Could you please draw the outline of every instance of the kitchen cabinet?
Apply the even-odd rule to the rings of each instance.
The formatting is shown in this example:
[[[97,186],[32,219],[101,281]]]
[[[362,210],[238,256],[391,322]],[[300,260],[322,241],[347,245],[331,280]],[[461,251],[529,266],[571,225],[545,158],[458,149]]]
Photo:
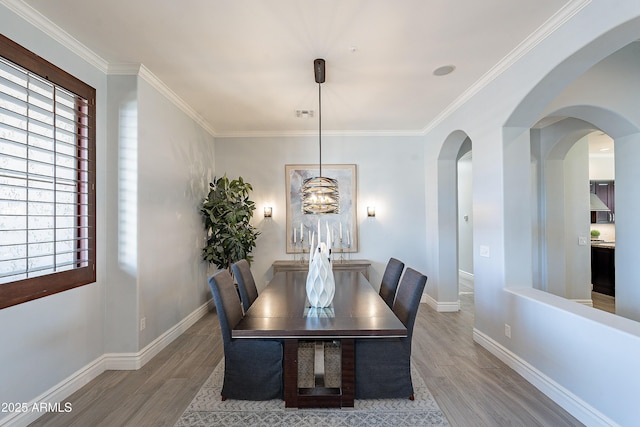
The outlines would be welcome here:
[[[612,179],[606,181],[590,181],[590,192],[596,194],[610,210],[610,212],[604,211],[591,211],[591,223],[615,223],[615,183]]]
[[[615,296],[615,248],[610,245],[592,245],[591,250],[591,282],[593,286],[593,291],[607,295]]]

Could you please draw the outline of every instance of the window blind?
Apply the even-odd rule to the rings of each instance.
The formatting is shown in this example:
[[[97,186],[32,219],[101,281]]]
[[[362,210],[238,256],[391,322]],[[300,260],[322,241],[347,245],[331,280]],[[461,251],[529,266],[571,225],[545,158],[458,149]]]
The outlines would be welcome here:
[[[90,240],[94,236],[90,193],[93,189],[89,149],[90,124],[89,101],[5,59],[0,57],[0,286],[6,283],[88,266],[93,257],[90,253],[95,246]]]

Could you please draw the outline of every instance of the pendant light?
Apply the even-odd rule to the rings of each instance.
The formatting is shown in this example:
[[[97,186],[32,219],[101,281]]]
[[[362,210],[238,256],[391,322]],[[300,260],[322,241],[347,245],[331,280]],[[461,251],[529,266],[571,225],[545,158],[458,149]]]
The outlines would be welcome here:
[[[322,133],[321,108],[321,85],[325,80],[325,63],[324,59],[316,59],[314,62],[314,68],[315,80],[318,84],[319,138],[319,176],[311,178],[305,179],[302,186],[302,212],[305,214],[320,214],[339,213],[339,197],[338,184],[337,180],[322,176],[322,152],[321,137]]]

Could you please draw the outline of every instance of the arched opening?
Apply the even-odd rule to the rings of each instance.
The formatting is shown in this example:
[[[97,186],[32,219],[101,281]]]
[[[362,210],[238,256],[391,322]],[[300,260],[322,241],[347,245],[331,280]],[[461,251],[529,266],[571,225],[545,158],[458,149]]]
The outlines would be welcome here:
[[[474,289],[473,230],[473,184],[472,153],[470,140],[468,138],[460,150],[457,163],[457,202],[458,208],[457,212],[458,232],[458,292],[461,310],[465,310],[468,305],[473,302]]]
[[[459,202],[458,162],[462,156],[471,151],[471,140],[464,131],[455,131],[445,140],[438,158],[438,236],[439,278],[436,298],[438,311],[458,311],[460,307],[459,286],[460,277],[459,260],[459,214],[458,210]]]
[[[592,253],[600,254],[598,249],[594,249],[590,240],[590,229],[598,228],[591,224],[589,200],[590,167],[589,135],[612,135],[615,146],[619,140],[624,147],[628,158],[615,157],[615,181],[616,189],[620,184],[625,191],[616,195],[615,213],[616,211],[616,232],[607,231],[610,254],[614,261],[615,292],[625,296],[616,312],[625,317],[640,321],[640,300],[636,295],[632,269],[628,260],[635,260],[637,251],[628,239],[629,236],[640,235],[639,225],[633,219],[633,212],[625,212],[627,207],[635,206],[638,192],[637,175],[633,166],[640,157],[639,130],[622,116],[604,108],[593,106],[564,107],[560,112],[563,119],[546,126],[539,126],[532,134],[532,146],[536,165],[532,170],[537,177],[536,183],[538,190],[533,194],[536,200],[533,215],[539,218],[540,230],[534,241],[534,252],[537,256],[537,269],[534,275],[534,287],[592,306]],[[623,215],[623,222],[618,225],[618,213]],[[622,238],[622,248],[618,243],[618,238]]]
[[[634,218],[634,210],[640,209],[637,164],[640,159],[640,128],[633,120],[631,105],[635,102],[632,89],[639,87],[637,71],[640,43],[633,42],[596,64],[580,76],[553,99],[529,134],[531,144],[532,222],[537,228],[532,228],[532,285],[536,288],[588,305],[592,305],[591,282],[591,252],[590,232],[592,228],[589,213],[589,148],[587,135],[606,134],[614,140],[615,150],[615,292],[620,303],[616,308],[616,314],[635,320],[640,320],[640,292],[634,284],[633,265],[639,261],[635,243],[640,236],[640,226]],[[617,78],[611,79],[613,69]],[[607,97],[597,96],[606,92]]]

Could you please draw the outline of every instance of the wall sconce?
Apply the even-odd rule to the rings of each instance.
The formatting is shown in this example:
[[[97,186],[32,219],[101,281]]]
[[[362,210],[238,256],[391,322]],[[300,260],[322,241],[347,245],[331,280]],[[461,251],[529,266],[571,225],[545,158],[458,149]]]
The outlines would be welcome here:
[[[375,210],[375,206],[371,206],[367,207],[367,216],[370,217],[375,217],[376,215]]]
[[[272,216],[272,207],[268,206],[270,207],[264,207],[264,217],[267,218],[271,218]]]

